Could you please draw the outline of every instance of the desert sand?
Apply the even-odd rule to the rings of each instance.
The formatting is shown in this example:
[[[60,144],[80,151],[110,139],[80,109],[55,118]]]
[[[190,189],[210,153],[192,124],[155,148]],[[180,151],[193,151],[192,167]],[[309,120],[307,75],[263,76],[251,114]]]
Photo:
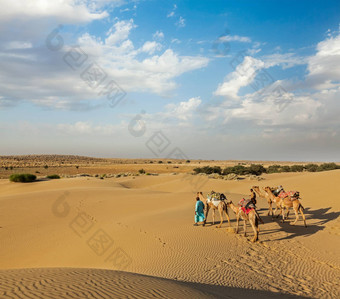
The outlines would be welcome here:
[[[0,298],[247,298],[271,298],[297,296],[320,298],[339,298],[340,260],[339,256],[340,236],[340,223],[339,218],[340,170],[315,173],[287,173],[264,175],[265,180],[257,182],[247,180],[235,181],[201,178],[187,174],[108,178],[103,180],[92,177],[68,178],[23,184],[10,182],[6,179],[0,180]],[[213,190],[225,193],[228,199],[236,202],[249,194],[249,188],[255,184],[261,186],[275,186],[282,184],[286,190],[300,190],[308,227],[304,227],[301,218],[295,226],[290,225],[294,218],[292,211],[288,222],[282,223],[267,216],[267,202],[263,199],[258,199],[259,212],[265,223],[260,226],[259,242],[251,243],[252,229],[247,225],[248,237],[234,234],[235,218],[230,210],[232,229],[225,220],[220,230],[211,224],[211,214],[206,226],[193,227],[194,217],[195,194],[198,190],[206,193]]]

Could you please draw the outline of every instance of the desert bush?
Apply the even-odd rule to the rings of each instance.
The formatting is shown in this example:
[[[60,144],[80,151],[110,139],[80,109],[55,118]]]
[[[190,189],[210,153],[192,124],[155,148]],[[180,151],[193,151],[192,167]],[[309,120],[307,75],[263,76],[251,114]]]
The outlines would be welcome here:
[[[313,172],[319,171],[318,170],[318,166],[317,164],[313,164],[312,163],[305,165],[305,167],[306,171]]]
[[[291,172],[291,170],[290,166],[286,165],[282,166],[281,165],[280,172]]]
[[[292,165],[290,168],[292,172],[301,172],[305,169],[303,165]]]
[[[279,165],[270,165],[266,170],[267,173],[279,173],[280,171],[281,166]]]
[[[318,170],[316,171],[326,171],[331,170],[340,169],[340,166],[339,166],[334,163],[324,163],[318,166]]]
[[[226,175],[233,173],[235,174],[242,175],[247,174],[249,173],[247,168],[244,166],[240,165],[236,165],[232,167],[228,167],[223,170],[223,174]]]
[[[158,161],[159,164],[163,163],[163,161],[159,160],[161,161]]]
[[[140,169],[137,171],[141,174],[144,174],[145,172],[145,170],[144,169]]]
[[[9,178],[10,181],[15,182],[32,182],[36,180],[36,176],[32,174],[12,174]]]
[[[193,169],[196,174],[198,173],[202,173],[209,174],[216,173],[221,174],[222,172],[222,171],[221,167],[217,166],[209,167],[211,166],[205,166],[200,168],[200,167]]]
[[[261,174],[266,172],[266,169],[260,164],[253,164],[247,169],[249,173],[250,174],[257,175],[261,175]]]
[[[190,163],[191,161],[190,160],[186,160],[186,163]]]
[[[45,165],[44,168],[47,169],[48,169],[48,165]]]
[[[60,176],[56,174],[52,174],[54,175],[49,175],[45,178],[52,179],[60,179]]]

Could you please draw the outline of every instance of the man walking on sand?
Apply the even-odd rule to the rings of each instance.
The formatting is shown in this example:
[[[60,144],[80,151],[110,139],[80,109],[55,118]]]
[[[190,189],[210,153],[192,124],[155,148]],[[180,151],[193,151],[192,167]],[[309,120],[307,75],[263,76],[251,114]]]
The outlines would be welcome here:
[[[204,208],[205,208],[204,204],[200,199],[199,197],[196,197],[195,215],[195,222],[194,226],[198,226],[198,223],[202,222],[205,220],[204,212]],[[204,225],[204,223],[203,223],[203,227]]]

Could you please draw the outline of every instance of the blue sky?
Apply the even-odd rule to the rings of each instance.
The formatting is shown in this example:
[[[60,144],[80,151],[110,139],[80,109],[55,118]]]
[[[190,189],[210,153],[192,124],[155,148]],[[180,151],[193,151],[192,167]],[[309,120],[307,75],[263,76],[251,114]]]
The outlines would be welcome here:
[[[175,148],[184,158],[322,161],[339,161],[340,140],[339,136],[340,62],[340,1],[131,1],[115,0],[79,1],[67,0],[59,1],[1,0],[3,9],[0,13],[0,134],[1,141],[0,154],[76,154],[105,157],[140,158],[174,157]],[[113,107],[105,91],[110,82],[119,87],[122,101]],[[103,77],[86,82],[93,62]],[[64,45],[54,49],[59,37]],[[51,34],[61,23],[62,27],[55,35]]]

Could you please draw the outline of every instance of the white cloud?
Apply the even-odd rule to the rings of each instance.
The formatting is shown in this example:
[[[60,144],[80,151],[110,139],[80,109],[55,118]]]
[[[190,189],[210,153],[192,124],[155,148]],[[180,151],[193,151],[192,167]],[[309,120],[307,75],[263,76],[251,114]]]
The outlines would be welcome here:
[[[82,134],[91,135],[101,135],[105,136],[110,135],[116,132],[117,130],[117,126],[109,124],[101,125],[94,125],[90,122],[79,121],[73,124],[59,124],[57,125],[57,129],[61,132],[65,134],[76,135]]]
[[[32,48],[32,43],[28,42],[14,41],[7,43],[4,48],[7,50],[20,49],[25,49]]]
[[[180,28],[185,27],[186,23],[185,25],[185,20],[181,15],[176,23],[176,26]]]
[[[226,35],[221,37],[218,39],[222,42],[227,42],[234,41],[246,43],[250,43],[251,41],[252,40],[248,37],[245,37],[236,35],[232,36],[233,35]]]
[[[206,106],[204,117],[208,122],[216,123],[220,120],[229,125],[235,122],[239,125],[247,124],[255,128],[263,128],[263,138],[271,138],[277,134],[282,135],[282,129],[290,130],[286,137],[295,138],[304,131],[305,135],[298,138],[308,138],[315,141],[315,137],[322,139],[324,133],[331,137],[337,138],[339,131],[338,116],[340,105],[340,71],[334,66],[340,64],[340,36],[329,37],[317,45],[316,54],[309,57],[298,57],[294,53],[278,54],[263,56],[261,60],[246,56],[231,74],[227,75],[223,83],[218,86],[214,94],[224,96],[226,100],[214,106]],[[278,80],[255,92],[240,96],[238,93],[241,87],[249,85],[255,77],[256,72],[275,66],[279,66],[283,69],[301,64],[306,64],[308,72],[304,81],[294,83],[287,80]],[[238,99],[232,105],[229,99]],[[306,133],[309,128],[313,134]]]
[[[321,42],[317,45],[317,51],[316,55],[312,56],[308,59],[308,67],[307,84],[319,90],[326,89],[334,88],[340,85],[340,67],[336,67],[340,65],[340,33],[336,36],[332,36]]]
[[[303,65],[307,63],[307,58],[303,57],[296,56],[294,53],[289,53],[281,54],[277,53],[275,54],[267,55],[262,57],[262,59],[265,63],[265,67],[268,68],[279,65],[281,65],[282,69],[290,68],[295,66],[298,65]]]
[[[166,116],[170,116],[170,115],[175,118],[177,118],[184,121],[189,119],[192,118],[192,117],[194,113],[200,105],[202,101],[201,101],[200,97],[193,97],[195,98],[191,98],[187,101],[180,102],[178,105],[174,104],[170,104],[166,106],[167,111],[168,110],[165,114]]]
[[[175,3],[174,5],[172,11],[167,14],[167,18],[169,18],[174,17],[176,9],[177,9],[177,5]]]
[[[107,17],[108,13],[105,11],[100,12],[95,9],[99,6],[92,5],[87,1],[62,0],[56,1],[42,0],[38,1],[34,0],[17,0],[15,1],[6,1],[1,5],[0,16],[0,22],[11,20],[15,18],[25,19],[46,18],[58,18],[62,22],[74,23],[77,22],[86,22]],[[97,1],[98,5],[102,1]]]
[[[179,39],[175,38],[174,37],[171,41],[171,43],[180,44],[181,42]]]
[[[145,42],[141,49],[142,52],[145,52],[149,54],[153,54],[156,51],[158,51],[162,48],[161,44],[158,43],[154,41],[150,42],[152,41],[148,41],[146,42]]]
[[[105,44],[108,45],[115,45],[127,39],[129,35],[131,30],[136,27],[133,23],[133,19],[131,19],[127,21],[119,21],[113,25],[111,29],[107,32],[108,37],[105,40]]]
[[[224,96],[231,99],[235,100],[239,100],[238,93],[240,88],[249,85],[254,79],[255,75],[257,71],[264,67],[264,62],[249,56],[245,56],[243,62],[236,67],[235,71],[228,75],[226,77],[223,83],[218,85],[218,87],[214,94],[220,96]]]
[[[164,33],[162,31],[158,31],[158,30],[153,34],[153,38],[155,39],[162,40],[164,37]]]
[[[201,56],[181,56],[170,49],[162,50],[162,45],[154,41],[147,41],[139,48],[135,48],[134,44],[129,38],[131,31],[136,27],[132,19],[117,21],[107,33],[104,39],[85,33],[78,38],[78,42],[72,43],[79,45],[82,52],[82,60],[86,54],[87,60],[83,63],[82,70],[94,61],[107,73],[107,80],[96,89],[90,88],[80,77],[82,69],[72,70],[65,62],[65,56],[70,63],[77,63],[68,53],[73,49],[66,45],[66,37],[61,33],[65,41],[65,46],[58,52],[49,51],[47,48],[15,40],[16,36],[10,41],[4,44],[16,48],[9,51],[0,49],[1,64],[0,73],[1,80],[0,85],[1,95],[5,98],[2,102],[10,100],[14,101],[26,100],[41,105],[63,109],[76,108],[69,103],[91,100],[105,99],[98,95],[100,89],[112,79],[126,92],[134,91],[141,92],[149,92],[167,96],[176,88],[175,78],[187,72],[204,67],[208,64],[209,59]],[[80,104],[81,109],[88,109]]]

